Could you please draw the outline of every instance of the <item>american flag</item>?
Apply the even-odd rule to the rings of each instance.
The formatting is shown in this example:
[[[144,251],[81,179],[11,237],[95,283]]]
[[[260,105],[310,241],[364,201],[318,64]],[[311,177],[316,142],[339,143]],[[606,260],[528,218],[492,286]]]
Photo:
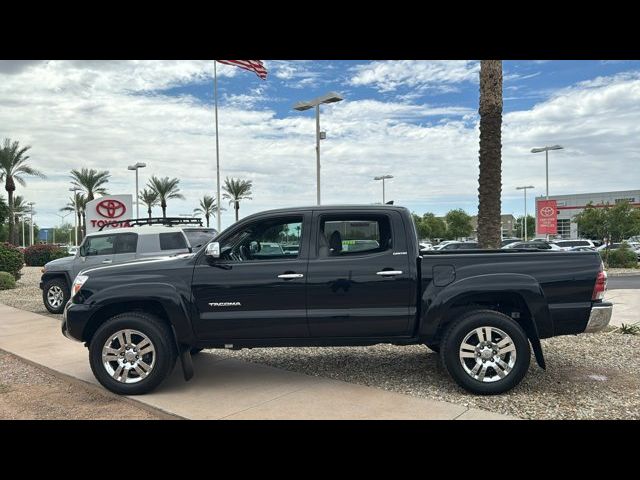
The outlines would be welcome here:
[[[262,61],[260,60],[216,60],[219,62],[224,64],[233,65],[241,68],[247,70],[252,71],[258,75],[261,79],[265,80],[267,76],[267,71]]]

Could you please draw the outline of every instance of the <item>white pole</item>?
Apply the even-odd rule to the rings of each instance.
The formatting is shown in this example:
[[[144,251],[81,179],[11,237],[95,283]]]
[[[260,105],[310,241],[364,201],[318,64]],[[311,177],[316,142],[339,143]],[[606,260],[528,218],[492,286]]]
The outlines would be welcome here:
[[[74,246],[78,246],[78,220],[77,201],[78,199],[76,194],[76,197],[74,201],[74,224],[75,238],[75,242]],[[75,196],[75,191],[74,194]]]
[[[33,236],[34,232],[33,219],[33,206],[31,206],[30,217],[30,245],[33,246]]]
[[[546,162],[546,197],[547,203],[549,200],[549,180],[548,159],[548,147],[545,151]],[[548,242],[549,238],[549,233],[547,233],[546,235],[546,239]]]
[[[216,139],[216,164],[217,186],[217,204],[216,208],[217,226],[218,232],[222,231],[221,230],[220,206],[221,202],[220,191],[220,173],[219,150],[218,120],[218,110],[217,75],[217,71],[216,62],[214,59],[214,91],[215,117]]]
[[[135,172],[136,176],[136,189],[135,193],[136,205],[136,219],[138,219],[140,218],[139,213],[139,208],[138,189],[138,174],[139,168],[136,168]]]
[[[22,223],[22,246],[25,247],[26,247],[25,227],[24,216],[24,214],[21,215]]]
[[[316,140],[317,162],[317,205],[321,205],[321,197],[320,188],[321,181],[320,176],[321,178],[320,171],[320,107],[318,103],[316,106]]]
[[[525,236],[524,240],[527,241],[528,237],[527,232],[527,190],[525,187],[524,192],[524,236]]]
[[[382,181],[383,187],[383,204],[387,203],[386,202],[385,193],[385,180],[383,177]]]

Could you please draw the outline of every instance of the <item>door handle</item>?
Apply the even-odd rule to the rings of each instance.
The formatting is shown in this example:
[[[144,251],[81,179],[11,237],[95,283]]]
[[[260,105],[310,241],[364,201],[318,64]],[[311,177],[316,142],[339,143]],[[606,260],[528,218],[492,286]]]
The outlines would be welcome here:
[[[303,274],[297,273],[288,273],[284,274],[278,275],[278,278],[281,279],[288,279],[303,278],[304,276]]]
[[[104,260],[100,263],[107,264],[111,264],[112,262],[112,260],[107,259],[105,260]]]
[[[385,270],[377,272],[377,275],[384,276],[395,276],[403,274],[403,271],[397,270]]]

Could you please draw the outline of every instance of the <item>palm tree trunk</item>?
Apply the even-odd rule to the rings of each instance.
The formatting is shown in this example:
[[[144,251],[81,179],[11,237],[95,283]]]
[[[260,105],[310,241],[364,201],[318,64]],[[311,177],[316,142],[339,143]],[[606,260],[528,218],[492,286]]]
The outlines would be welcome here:
[[[239,218],[239,201],[236,201],[235,204],[235,221],[238,222]]]
[[[206,216],[205,214],[206,224],[207,228],[209,228],[209,220],[210,216],[207,214]]]
[[[166,209],[167,205],[166,204],[162,204],[161,206],[163,214],[163,219],[166,219]]]
[[[499,249],[501,244],[501,130],[503,101],[502,96],[502,62],[498,60],[482,60],[480,71],[480,89],[479,112],[480,116],[479,187],[478,232],[478,241],[481,248]]]
[[[151,219],[152,217],[152,211],[151,206],[148,206],[148,211],[147,209],[148,214],[148,218]]]

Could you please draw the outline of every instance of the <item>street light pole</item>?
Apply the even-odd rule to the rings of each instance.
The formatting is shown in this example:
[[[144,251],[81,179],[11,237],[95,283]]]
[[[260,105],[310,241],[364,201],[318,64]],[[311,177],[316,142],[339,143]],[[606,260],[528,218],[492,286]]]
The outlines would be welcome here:
[[[76,187],[71,187],[73,188],[69,188],[69,191],[73,192],[74,196],[73,200],[74,202],[74,221],[75,241],[74,246],[78,246],[78,209],[76,192],[81,190],[80,189]]]
[[[565,148],[560,145],[555,145],[551,146],[547,146],[539,148],[533,148],[530,153],[536,153],[545,152],[545,159],[546,181],[546,200],[549,201],[549,175],[548,158],[548,154],[549,150],[559,150]],[[549,233],[546,234],[546,239],[549,240]]]
[[[321,205],[321,198],[320,151],[320,140],[326,138],[322,136],[320,129],[320,104],[333,103],[343,100],[343,97],[333,91],[323,96],[307,102],[299,102],[295,104],[293,108],[298,111],[304,111],[315,107],[316,121],[316,142],[317,190],[317,205]]]
[[[524,236],[523,241],[527,241],[528,237],[527,226],[527,189],[532,189],[535,187],[533,186],[523,186],[519,187],[516,187],[517,190],[524,190],[524,206],[523,229]]]
[[[69,212],[65,214],[54,214],[59,217],[60,217],[60,226],[62,229],[62,227],[64,223],[64,219],[65,217],[72,213],[70,212]],[[55,245],[55,228],[54,226],[53,233],[53,242]]]
[[[128,166],[128,170],[135,170],[135,177],[136,185],[135,192],[136,214],[136,219],[140,218],[139,213],[139,201],[138,194],[139,196],[138,177],[138,170],[147,166],[145,165],[147,164],[138,162],[134,165],[132,165]]]
[[[29,202],[28,204],[30,207],[30,246],[33,246],[34,227],[33,222],[33,216],[34,212],[33,209],[33,205],[35,205],[35,202]]]
[[[391,175],[382,175],[384,176],[380,176],[374,177],[374,180],[379,181],[377,180],[382,180],[383,192],[383,202],[381,203],[385,204],[386,203],[385,188],[385,180],[395,178]]]

